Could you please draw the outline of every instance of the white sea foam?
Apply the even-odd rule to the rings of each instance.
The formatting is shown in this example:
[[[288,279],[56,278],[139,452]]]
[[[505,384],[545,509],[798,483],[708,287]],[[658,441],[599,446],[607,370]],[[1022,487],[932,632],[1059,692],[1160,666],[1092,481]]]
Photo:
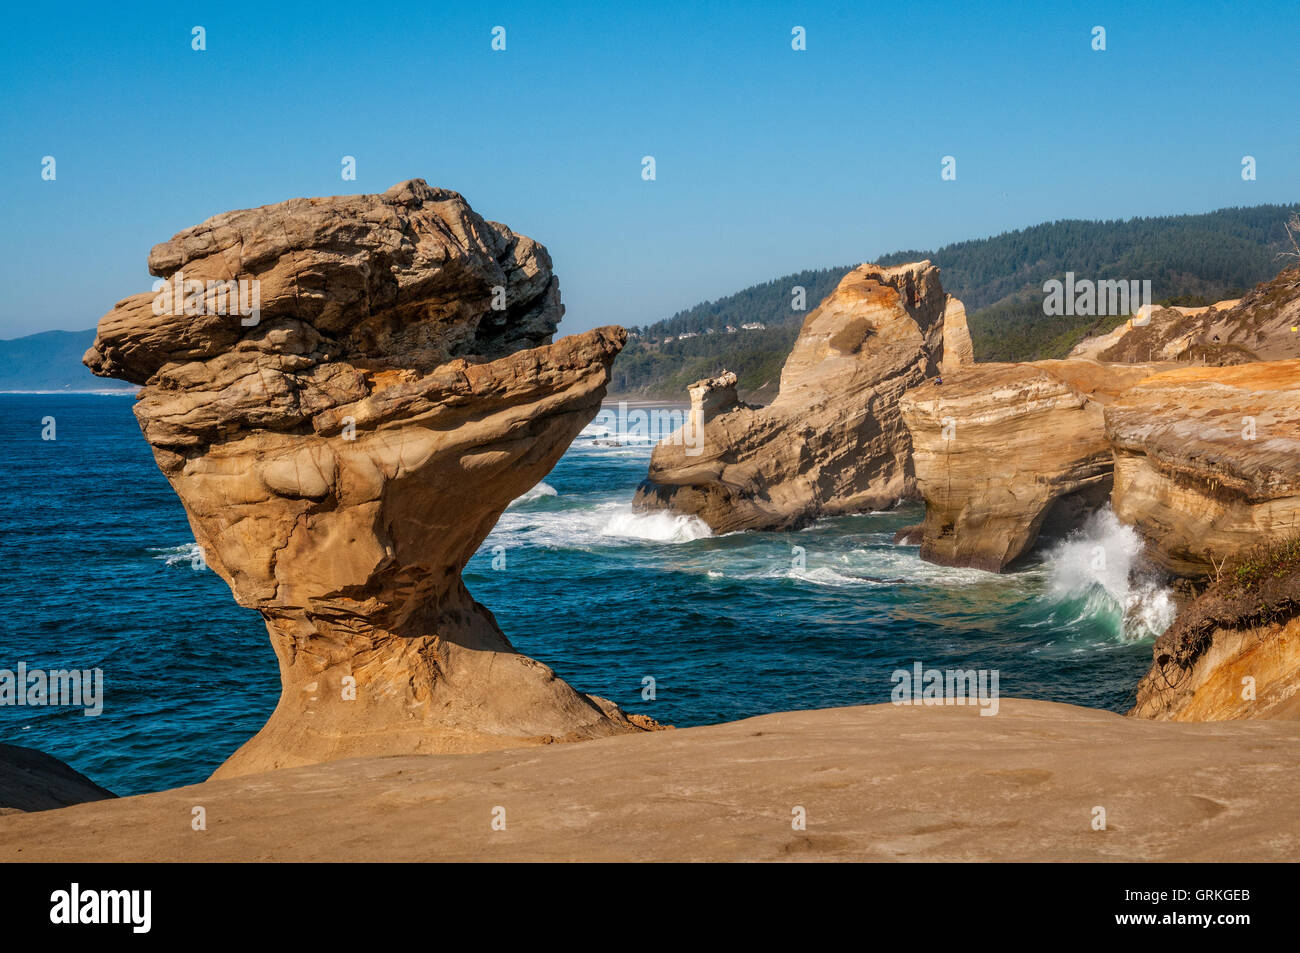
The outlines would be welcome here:
[[[630,509],[613,515],[599,532],[602,536],[646,541],[680,543],[711,536],[711,532],[706,524],[697,517],[659,511],[653,512],[637,512]]]
[[[786,578],[815,585],[834,587],[861,586],[917,586],[958,587],[991,582],[1005,582],[1006,578],[976,569],[946,567],[925,562],[914,552],[896,549],[889,543],[887,548],[855,548],[846,553],[819,553],[810,548],[805,553],[805,566],[800,568],[789,563],[776,568],[738,574],[738,578]]]
[[[793,568],[777,574],[802,582],[823,586],[838,587],[868,585],[881,585],[884,581],[843,574],[831,568],[823,566],[809,569],[803,569]]]
[[[959,587],[999,581],[999,576],[983,570],[966,567],[948,567],[922,560],[915,548],[896,547],[891,544],[873,549],[853,549],[850,554],[854,562],[855,571],[876,578],[902,581],[907,584],[947,587]]]
[[[201,550],[197,543],[192,542],[168,548],[153,547],[148,550],[156,554],[153,558],[161,560],[169,567],[188,566],[198,569],[206,568],[202,558]]]
[[[708,526],[697,518],[661,512],[637,512],[625,501],[592,501],[586,505],[540,511],[522,507],[507,509],[484,545],[519,545],[558,548],[588,548],[594,545],[618,545],[649,542],[677,544],[711,536]]]
[[[1136,531],[1120,523],[1111,509],[1107,507],[1092,516],[1082,529],[1050,550],[1046,557],[1049,571],[1048,597],[1058,602],[1084,600],[1072,625],[1091,617],[1110,615],[1117,620],[1118,635],[1127,640],[1153,637],[1163,632],[1172,622],[1176,613],[1171,591],[1158,579],[1142,577],[1136,568],[1144,546]]]
[[[567,452],[579,454],[584,458],[601,457],[636,457],[648,459],[656,445],[656,441],[628,439],[606,434],[574,441]]]

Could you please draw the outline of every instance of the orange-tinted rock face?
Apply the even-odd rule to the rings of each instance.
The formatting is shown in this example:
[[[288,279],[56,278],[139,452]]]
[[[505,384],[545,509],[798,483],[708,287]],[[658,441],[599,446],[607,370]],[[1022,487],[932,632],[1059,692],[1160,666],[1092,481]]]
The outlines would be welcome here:
[[[1219,721],[1249,718],[1270,718],[1300,720],[1300,617],[1285,623],[1268,623],[1242,629],[1229,627],[1212,629],[1205,650],[1179,665],[1165,652],[1163,643],[1157,648],[1155,663],[1139,685],[1132,715],[1159,720],[1186,721]]]
[[[563,309],[545,248],[477,216],[459,195],[412,180],[379,195],[299,200],[218,216],[153,249],[150,268],[162,278],[257,280],[261,308],[254,323],[237,314],[158,314],[151,293],[126,299],[104,318],[86,362],[96,373],[144,383],[135,411],[156,459],[181,499],[208,564],[228,582],[237,601],[262,613],[280,662],[283,697],[267,725],[217,772],[223,776],[355,755],[469,750],[604,735],[632,727],[614,706],[576,692],[544,665],[518,654],[461,582],[461,572],[509,502],[539,481],[598,410],[612,361],[626,338],[621,328],[605,328],[549,343]]]
[[[1300,719],[1300,568],[1300,535],[1259,545],[1248,553],[1229,560],[1153,646],[1153,665],[1138,687],[1132,715],[1160,720],[1217,721],[1250,718]]]
[[[1031,550],[1045,526],[1054,532],[1069,529],[1106,502],[1112,482],[1112,455],[1104,433],[1102,407],[1157,367],[1149,365],[1105,365],[1090,361],[1045,361],[1021,364],[978,364],[945,374],[943,385],[925,384],[904,394],[899,404],[910,435],[918,487],[927,507],[922,529],[921,557],[936,563],[1003,571]]]
[[[945,333],[944,313],[962,313],[959,303],[943,292],[936,267],[924,262],[885,269],[866,264],[849,273],[827,299],[808,315],[782,372],[779,394],[769,406],[755,409],[736,402],[733,383],[720,378],[695,384],[690,391],[701,425],[689,441],[665,442],[654,448],[648,478],[637,492],[636,506],[669,509],[698,516],[717,532],[798,526],[820,516],[882,508],[916,492],[910,466],[910,442],[897,408],[902,392],[936,373],[949,345],[955,362],[970,351],[963,321]]]
[[[1121,520],[1135,526],[1148,540],[1153,557],[1173,573],[1188,576],[1206,575],[1217,565],[1265,540],[1281,538],[1300,530],[1300,359],[1222,367],[1187,367],[1161,373],[1141,382],[1105,410],[1107,435],[1115,451],[1114,509]]]

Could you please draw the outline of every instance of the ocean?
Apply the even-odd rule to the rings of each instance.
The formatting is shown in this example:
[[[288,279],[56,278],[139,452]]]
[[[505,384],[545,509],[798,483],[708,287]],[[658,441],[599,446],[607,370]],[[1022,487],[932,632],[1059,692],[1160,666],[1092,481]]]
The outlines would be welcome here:
[[[1156,583],[1130,579],[1141,543],[1105,511],[1076,536],[1047,547],[1028,570],[1006,575],[934,566],[919,560],[918,547],[893,544],[894,530],[920,520],[921,506],[909,503],[885,512],[823,520],[799,532],[712,535],[697,519],[631,510],[630,499],[650,460],[650,445],[620,445],[598,423],[586,429],[544,481],[511,505],[464,573],[468,589],[489,608],[519,651],[544,661],[575,686],[677,727],[708,724],[777,711],[886,702],[898,668],[997,669],[1002,697],[1029,697],[1123,711],[1151,660],[1151,641],[1173,618],[1171,594]],[[0,495],[5,509],[0,535],[5,633],[0,640],[0,670],[103,669],[103,713],[88,718],[80,707],[0,706],[0,739],[51,753],[119,795],[140,793],[200,782],[265,723],[280,693],[276,662],[259,614],[236,606],[225,583],[191,559],[196,548],[181,506],[158,469],[131,413],[132,397],[88,394],[0,394]],[[52,417],[55,440],[41,439]]]

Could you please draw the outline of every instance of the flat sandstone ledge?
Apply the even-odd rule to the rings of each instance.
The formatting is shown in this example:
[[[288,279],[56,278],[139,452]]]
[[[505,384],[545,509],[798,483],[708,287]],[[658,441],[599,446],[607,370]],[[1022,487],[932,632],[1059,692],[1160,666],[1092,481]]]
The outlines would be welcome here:
[[[630,860],[1241,861],[1292,860],[1300,853],[1300,762],[1295,758],[1300,722],[1157,723],[1057,703],[1004,699],[996,717],[980,717],[976,707],[913,708],[882,705],[773,714],[720,725],[487,753],[354,759],[210,782],[166,792],[0,818],[0,861],[321,861]],[[191,831],[192,807],[206,807],[207,831]],[[792,830],[792,808],[806,808],[807,831]],[[1106,808],[1107,830],[1091,829],[1095,806]],[[505,807],[506,830],[492,830],[492,811]]]

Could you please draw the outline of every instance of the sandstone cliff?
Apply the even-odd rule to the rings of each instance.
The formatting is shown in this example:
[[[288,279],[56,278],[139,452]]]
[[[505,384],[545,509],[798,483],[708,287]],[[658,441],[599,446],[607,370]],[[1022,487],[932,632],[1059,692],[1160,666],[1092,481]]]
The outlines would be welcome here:
[[[1288,540],[1261,545],[1230,560],[1204,592],[1188,606],[1154,645],[1152,668],[1138,685],[1133,715],[1161,720],[1216,721],[1255,718],[1300,720],[1300,535]]]
[[[647,479],[636,493],[635,506],[668,509],[698,516],[716,532],[796,527],[820,516],[882,508],[915,493],[910,441],[897,407],[902,391],[971,356],[961,303],[942,292],[937,268],[924,261],[887,269],[865,264],[849,273],[830,296],[808,315],[782,371],[779,393],[768,407],[752,408],[736,400],[734,374],[699,382],[691,387],[692,411],[686,432],[655,447]],[[954,316],[952,326],[945,326],[945,314]]]
[[[1064,534],[1105,503],[1111,491],[1113,466],[1111,450],[1105,436],[1102,408],[1127,388],[1159,367],[1155,365],[1106,365],[1091,361],[1045,361],[1021,364],[979,364],[945,374],[942,385],[927,383],[902,395],[899,406],[910,435],[918,487],[927,507],[921,531],[921,557],[939,564],[972,567],[1001,572],[1031,551],[1040,533]]]
[[[1251,549],[1262,540],[1283,538],[1300,530],[1300,359],[1222,367],[1183,367],[1144,379],[1105,409],[1106,433],[1115,455],[1114,511],[1121,521],[1134,525],[1148,541],[1152,557],[1175,575],[1194,577],[1210,574],[1223,560]]]
[[[303,199],[219,215],[152,249],[148,267],[160,278],[205,282],[182,303],[160,310],[152,292],[127,298],[104,317],[85,362],[95,373],[143,384],[134,410],[157,461],[180,498],[208,563],[229,584],[237,601],[262,613],[281,667],[283,696],[266,726],[216,772],[227,776],[356,755],[460,751],[606,735],[632,728],[615,705],[576,692],[546,666],[519,654],[461,582],[462,570],[509,502],[541,480],[599,408],[612,360],[626,339],[621,328],[604,328],[550,343],[563,310],[546,248],[476,215],[460,195],[412,179],[380,195]],[[213,282],[257,281],[261,314],[223,313]]]
[[[1069,355],[1113,362],[1175,361],[1217,366],[1300,357],[1300,290],[1300,266],[1282,270],[1275,278],[1256,287],[1241,299],[1222,301],[1204,308],[1154,307],[1109,334],[1081,342]]]

